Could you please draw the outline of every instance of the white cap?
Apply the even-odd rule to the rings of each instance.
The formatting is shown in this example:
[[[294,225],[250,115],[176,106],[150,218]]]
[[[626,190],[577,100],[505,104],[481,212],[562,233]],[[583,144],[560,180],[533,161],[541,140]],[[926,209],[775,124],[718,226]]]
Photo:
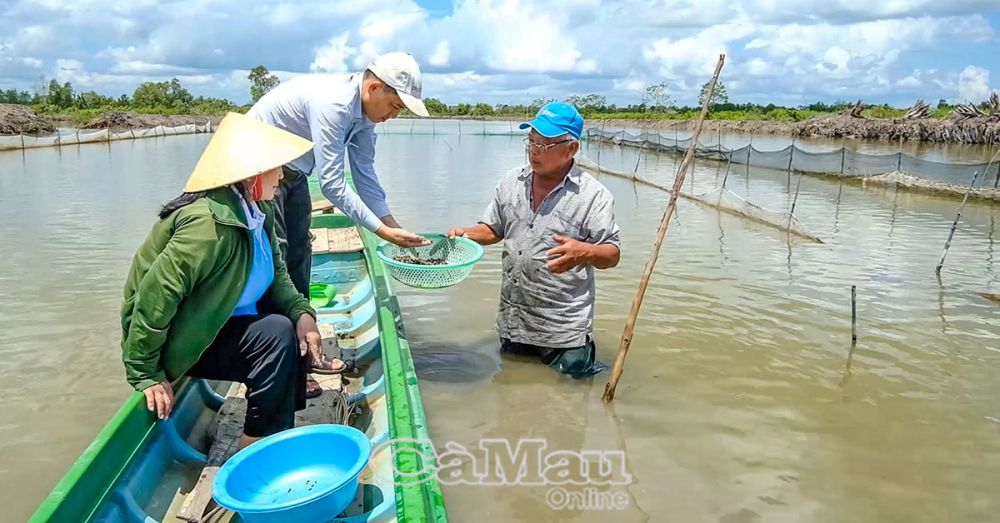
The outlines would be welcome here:
[[[427,117],[429,113],[421,99],[422,81],[419,67],[415,60],[409,53],[401,52],[392,52],[377,57],[367,68],[387,85],[395,89],[401,100],[409,110],[420,116]]]

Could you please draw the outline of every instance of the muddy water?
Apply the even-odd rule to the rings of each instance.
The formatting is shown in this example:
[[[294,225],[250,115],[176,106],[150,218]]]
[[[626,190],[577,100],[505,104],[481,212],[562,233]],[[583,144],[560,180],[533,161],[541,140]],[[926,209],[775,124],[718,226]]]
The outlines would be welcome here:
[[[1000,472],[1000,307],[979,294],[1000,291],[997,246],[1000,209],[975,202],[967,206],[939,282],[933,271],[958,205],[955,200],[806,177],[802,180],[795,214],[824,244],[799,241],[771,228],[682,201],[649,288],[616,403],[607,408],[599,400],[606,376],[581,381],[559,376],[535,362],[498,356],[493,323],[499,289],[499,248],[492,247],[467,281],[446,291],[416,291],[397,285],[435,444],[443,448],[449,441],[473,450],[484,440],[544,439],[547,451],[624,451],[626,484],[599,486],[589,509],[619,494],[627,501],[619,510],[573,510],[556,502],[585,492],[586,485],[541,486],[464,484],[443,487],[453,521],[805,521],[984,521],[1000,510],[993,483]],[[118,352],[117,309],[130,256],[154,220],[157,205],[175,195],[209,137],[199,135],[0,154],[0,478],[0,498],[13,521],[25,519],[126,396]],[[524,158],[519,136],[379,135],[378,169],[395,214],[406,227],[431,233],[477,221],[499,176]],[[614,192],[624,251],[620,267],[599,273],[597,325],[598,357],[610,362],[667,195],[606,176],[600,179]],[[790,208],[796,180],[783,173],[751,168],[732,173],[727,187],[753,203],[779,211]],[[609,147],[600,152],[603,164],[670,184],[676,159]],[[720,167],[698,163],[684,187],[698,193],[718,186]],[[850,285],[858,287],[859,342],[850,352]]]

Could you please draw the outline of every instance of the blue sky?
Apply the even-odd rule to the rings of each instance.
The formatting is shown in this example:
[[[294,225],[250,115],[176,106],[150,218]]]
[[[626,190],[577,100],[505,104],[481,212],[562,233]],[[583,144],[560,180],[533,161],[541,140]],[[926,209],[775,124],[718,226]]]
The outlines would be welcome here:
[[[425,95],[449,102],[518,103],[528,99],[599,93],[618,104],[638,102],[646,86],[665,82],[672,98],[679,103],[694,104],[700,84],[707,80],[719,52],[728,53],[723,79],[732,101],[796,105],[841,99],[909,105],[916,100],[981,101],[1000,86],[1000,0],[654,0],[634,1],[576,0],[306,0],[295,2],[284,0],[131,0],[127,3],[107,0],[0,0],[0,88],[34,89],[50,78],[72,82],[76,88],[111,95],[131,93],[139,83],[176,77],[196,95],[225,97],[241,103],[249,98],[247,70],[261,63],[284,79],[313,72],[344,74],[363,69],[375,55],[394,50],[410,51],[425,72]]]

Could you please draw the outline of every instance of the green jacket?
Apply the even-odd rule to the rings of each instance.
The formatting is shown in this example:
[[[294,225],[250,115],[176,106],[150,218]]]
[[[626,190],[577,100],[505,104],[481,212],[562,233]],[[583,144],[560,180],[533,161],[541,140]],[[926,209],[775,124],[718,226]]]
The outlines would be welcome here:
[[[239,198],[229,186],[210,191],[206,196],[158,221],[135,255],[126,284],[121,314],[123,359],[127,380],[137,391],[161,382],[179,378],[192,367],[211,343],[234,311],[251,269],[253,244]],[[302,314],[316,315],[307,300],[293,286],[278,248],[274,231],[273,204],[261,201],[260,209],[266,214],[265,229],[272,244],[275,277],[271,286],[262,298],[275,310],[281,311],[295,323]]]

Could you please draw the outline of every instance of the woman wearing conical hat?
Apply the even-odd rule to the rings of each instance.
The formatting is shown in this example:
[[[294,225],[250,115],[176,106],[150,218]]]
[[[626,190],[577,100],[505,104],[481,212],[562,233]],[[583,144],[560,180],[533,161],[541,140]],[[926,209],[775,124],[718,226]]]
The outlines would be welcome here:
[[[158,220],[136,254],[126,283],[121,313],[123,359],[129,384],[145,395],[148,408],[161,419],[167,419],[173,405],[172,381],[184,375],[244,383],[247,388],[247,410],[242,445],[293,426],[295,410],[305,408],[308,352],[319,353],[320,338],[313,309],[292,284],[275,242],[272,198],[282,175],[281,166],[310,150],[312,142],[242,115],[231,113],[225,117],[188,180],[182,195],[163,206]]]

